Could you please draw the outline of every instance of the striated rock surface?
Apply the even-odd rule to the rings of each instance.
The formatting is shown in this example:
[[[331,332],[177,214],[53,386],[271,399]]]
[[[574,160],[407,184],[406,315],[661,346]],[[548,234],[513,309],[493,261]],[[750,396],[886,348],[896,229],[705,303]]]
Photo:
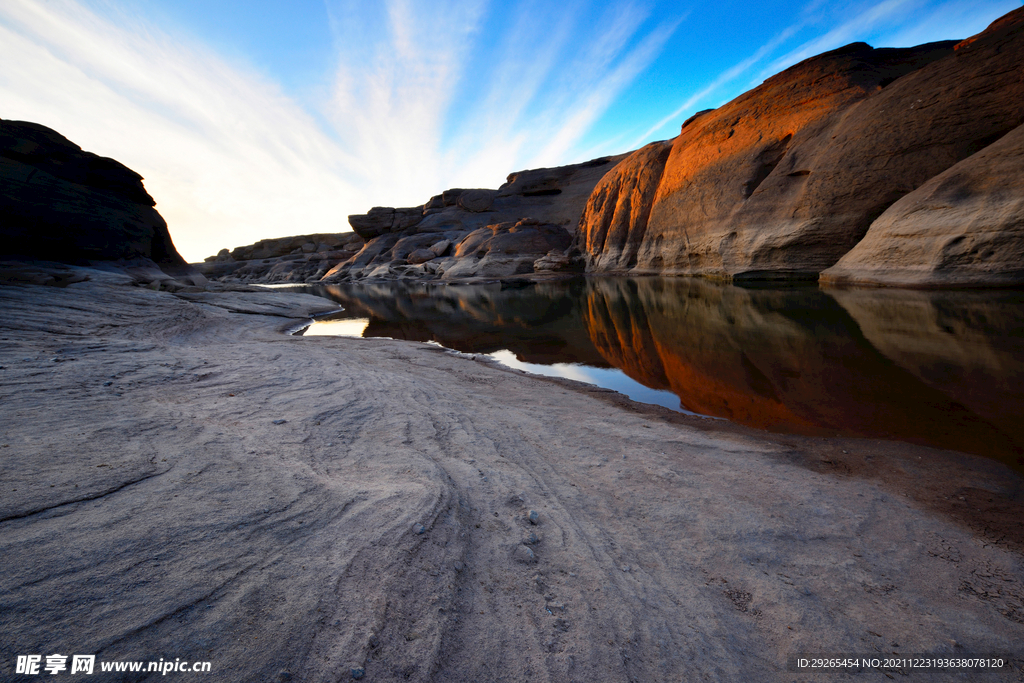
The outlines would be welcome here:
[[[998,141],[955,165],[896,202],[874,222],[865,237],[835,265],[822,273],[821,281],[832,284],[873,284],[911,286],[968,286],[1019,285],[1024,281],[1024,126],[1019,126]]]
[[[197,276],[176,251],[164,220],[154,208],[155,203],[143,186],[141,176],[114,160],[86,152],[52,129],[30,122],[0,120],[0,255],[0,259],[84,263],[92,261],[123,261],[151,281],[170,280],[169,275],[189,281]]]

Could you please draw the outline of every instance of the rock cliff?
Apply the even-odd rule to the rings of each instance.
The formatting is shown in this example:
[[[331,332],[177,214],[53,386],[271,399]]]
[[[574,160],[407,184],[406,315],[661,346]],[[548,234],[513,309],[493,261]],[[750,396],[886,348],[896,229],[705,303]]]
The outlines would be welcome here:
[[[852,250],[879,218],[877,236],[862,248],[862,260],[870,261],[881,250],[900,248],[889,240],[902,232],[895,225],[937,189],[922,188],[929,180],[981,152],[1024,122],[1024,85],[1019,66],[1024,60],[1024,9],[1013,11],[973,38],[904,49],[874,49],[860,42],[801,62],[713,112],[704,112],[685,123],[665,162],[650,147],[638,151],[616,169],[619,178],[601,183],[629,189],[627,201],[608,201],[608,186],[591,195],[576,241],[587,253],[588,270],[697,275],[735,279],[814,278]],[[943,270],[930,284],[991,284],[989,273],[999,272],[998,282],[1020,281],[1015,238],[1003,233],[1016,230],[1012,194],[1020,172],[990,183],[967,180],[968,175],[984,174],[983,165],[1008,169],[1014,162],[1013,140],[963,166],[943,184],[946,200],[955,199],[959,229],[983,222],[990,234],[982,240],[990,249],[965,238],[963,248],[976,254],[931,267],[907,261],[907,274],[899,275],[900,259],[888,261],[879,282],[920,284],[922,278],[908,274],[926,267]],[[902,206],[905,213],[882,216],[895,202],[921,188],[921,194]],[[936,241],[950,236],[941,229],[914,250],[940,251]],[[857,281],[870,281],[869,269],[855,267],[852,254],[846,268],[857,270]],[[832,280],[848,277],[837,269]]]
[[[164,220],[154,208],[155,203],[143,186],[141,176],[114,160],[86,152],[55,131],[36,123],[0,120],[0,233],[4,237],[0,246],[0,260],[13,261],[33,260],[83,264],[89,262],[121,261],[148,282],[169,281],[168,275],[188,281],[199,277],[176,251]]]

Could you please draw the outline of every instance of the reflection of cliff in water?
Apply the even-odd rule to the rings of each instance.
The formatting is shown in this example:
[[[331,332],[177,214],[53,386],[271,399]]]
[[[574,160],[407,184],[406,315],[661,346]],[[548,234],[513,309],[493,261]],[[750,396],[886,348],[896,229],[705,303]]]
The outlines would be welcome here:
[[[444,286],[404,283],[373,285],[335,285],[324,287],[322,291],[345,308],[347,316],[369,318],[370,322],[363,336],[437,342],[446,347],[469,353],[490,353],[508,348],[521,361],[534,364],[577,363],[598,367],[609,367],[588,338],[581,316],[581,306],[584,301],[585,282],[575,281],[514,287],[499,284]]]
[[[692,279],[660,278],[607,278],[509,287],[498,284],[444,287],[409,284],[329,287],[328,294],[346,308],[346,315],[371,318],[365,335],[437,342],[460,351],[486,353],[508,348],[523,362],[550,364],[559,362],[618,368],[648,387],[675,392],[685,409],[768,430],[826,436],[837,435],[897,439],[997,457],[1021,469],[1024,450],[1024,389],[1024,295],[1016,292],[913,292],[889,290],[747,289]]]
[[[812,288],[763,290],[713,284],[699,279],[594,279],[588,290],[587,323],[590,335],[605,358],[638,381],[677,393],[684,408],[759,428],[812,435],[840,435],[898,439],[998,457],[1016,465],[1024,444],[1024,424],[1018,420],[1024,401],[1019,382],[1024,375],[1024,314],[1019,293],[836,292],[833,296]]]

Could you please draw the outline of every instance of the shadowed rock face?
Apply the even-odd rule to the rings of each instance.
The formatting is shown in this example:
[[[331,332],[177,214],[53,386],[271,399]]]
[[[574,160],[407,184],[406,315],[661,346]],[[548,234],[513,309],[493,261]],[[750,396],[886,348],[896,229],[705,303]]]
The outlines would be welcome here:
[[[1019,126],[998,141],[943,172],[897,202],[873,223],[866,236],[834,266],[823,272],[821,280],[827,283],[858,283],[915,286],[970,286],[1017,285],[1024,282],[1024,172],[1024,126]]]
[[[172,243],[166,224],[154,208],[155,202],[144,189],[141,176],[116,161],[86,152],[53,130],[34,123],[0,120],[0,227],[3,237],[1,257],[79,263],[90,261],[149,259],[171,274],[183,274],[190,271]]]

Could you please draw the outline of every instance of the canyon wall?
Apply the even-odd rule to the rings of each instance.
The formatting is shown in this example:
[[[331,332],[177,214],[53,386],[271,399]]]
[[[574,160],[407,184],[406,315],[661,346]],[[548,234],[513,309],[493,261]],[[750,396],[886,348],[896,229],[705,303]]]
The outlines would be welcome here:
[[[697,275],[727,279],[815,279],[871,235],[867,242],[825,280],[919,285],[1020,283],[1020,203],[1014,198],[1021,181],[1018,138],[1000,140],[1024,122],[1024,8],[1007,15],[973,38],[902,49],[874,49],[860,42],[801,62],[716,110],[698,114],[685,123],[664,161],[659,148],[647,147],[634,153],[591,195],[576,237],[589,271]],[[966,258],[937,257],[941,244],[957,237]],[[609,201],[611,185],[623,188],[617,201]],[[888,253],[884,267],[863,267]],[[894,256],[912,234],[916,245]],[[930,200],[935,205],[926,217],[920,210]],[[987,236],[967,238],[981,226]],[[900,228],[913,213],[914,227]],[[901,207],[893,205],[915,192]],[[935,178],[950,169],[952,177]]]

